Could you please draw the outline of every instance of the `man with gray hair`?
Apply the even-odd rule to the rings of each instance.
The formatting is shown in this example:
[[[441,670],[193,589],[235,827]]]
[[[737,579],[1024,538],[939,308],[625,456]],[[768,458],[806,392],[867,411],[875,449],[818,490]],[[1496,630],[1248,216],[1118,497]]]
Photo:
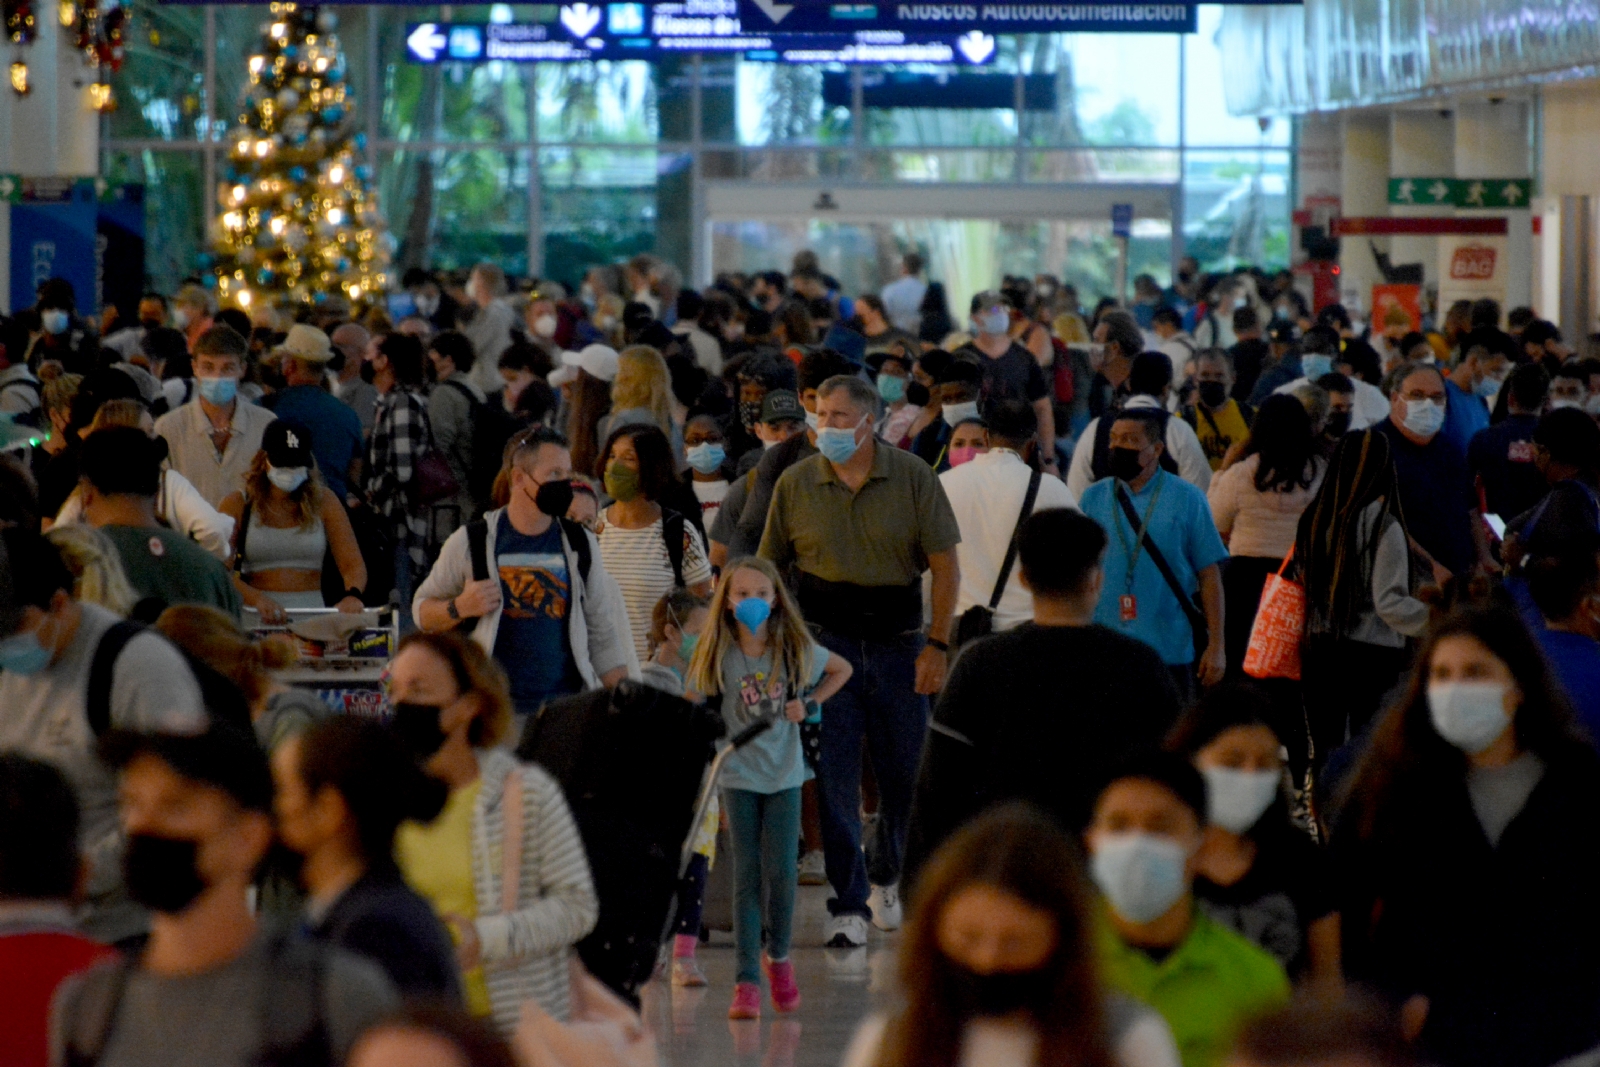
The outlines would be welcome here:
[[[335,354],[328,366],[332,379],[330,383],[333,394],[354,411],[361,425],[363,440],[371,433],[378,394],[376,387],[362,378],[360,373],[372,338],[365,328],[355,322],[347,322],[335,328],[329,337]]]
[[[493,263],[483,262],[472,268],[465,290],[471,302],[461,309],[460,329],[471,342],[479,364],[489,369],[496,378],[499,357],[512,342],[512,331],[518,322],[516,314],[504,299],[507,292],[507,283],[504,271]],[[494,388],[503,383],[490,383]]]
[[[1088,408],[1091,417],[1098,418],[1111,408],[1114,399],[1121,393],[1131,371],[1133,359],[1144,350],[1144,335],[1133,316],[1126,311],[1113,310],[1105,313],[1095,328],[1092,336],[1095,343],[1100,346],[1101,356],[1089,389]]]
[[[816,392],[818,454],[791,466],[777,482],[758,554],[791,572],[805,617],[822,645],[849,660],[855,672],[850,683],[830,700],[823,724],[818,768],[827,874],[835,892],[826,943],[837,948],[865,945],[869,917],[884,931],[900,926],[898,883],[915,782],[928,721],[927,698],[942,688],[959,576],[955,547],[961,539],[957,522],[940,482],[925,461],[874,438],[872,427],[878,400],[875,389],[854,375],[828,378]],[[878,819],[866,862],[861,849],[861,753],[865,739],[881,794]],[[932,570],[932,620],[924,635],[920,575]]]

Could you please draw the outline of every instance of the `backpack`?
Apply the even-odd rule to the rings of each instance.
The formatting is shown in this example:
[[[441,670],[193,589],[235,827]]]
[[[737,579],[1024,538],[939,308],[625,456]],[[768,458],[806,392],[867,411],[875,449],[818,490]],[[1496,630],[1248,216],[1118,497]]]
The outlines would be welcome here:
[[[0,386],[0,396],[7,390],[23,387],[31,391],[32,395],[29,410],[14,415],[14,422],[31,426],[41,426],[42,392],[40,382],[28,379],[18,379]]]
[[[261,999],[261,1025],[262,1047],[253,1062],[263,1067],[332,1067],[336,1062],[324,1012],[326,978],[332,950],[327,946],[278,930],[269,935],[267,947],[268,958]],[[87,1020],[67,1033],[62,1062],[68,1067],[92,1067],[99,1063],[117,1021],[128,981],[138,964],[136,956],[122,955],[101,971],[92,972],[74,1006],[79,1019]],[[85,1029],[92,1035],[87,1046],[79,1043]]]
[[[483,506],[492,500],[494,482],[501,469],[503,452],[507,443],[520,426],[514,417],[497,407],[480,401],[464,383],[457,381],[447,381],[440,384],[454,388],[466,399],[469,405],[472,428],[467,488],[474,501]]]
[[[479,518],[466,525],[469,553],[473,579],[481,581],[489,578],[487,542],[487,521]],[[592,556],[587,530],[576,521],[563,516],[558,518],[565,541],[570,544],[577,558],[580,578],[587,584],[591,568]]]
[[[148,627],[131,619],[116,622],[100,639],[91,660],[86,697],[86,714],[93,734],[98,737],[106,733],[111,727],[111,695],[116,662],[129,641]],[[251,729],[250,711],[242,693],[230,679],[174,644],[174,648],[183,656],[200,688],[203,702],[209,713],[247,730]]]

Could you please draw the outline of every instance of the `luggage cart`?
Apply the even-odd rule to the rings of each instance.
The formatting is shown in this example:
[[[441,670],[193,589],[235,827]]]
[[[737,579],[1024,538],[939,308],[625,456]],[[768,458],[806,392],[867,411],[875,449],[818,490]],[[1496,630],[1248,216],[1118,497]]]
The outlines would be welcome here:
[[[290,620],[286,625],[265,625],[253,610],[245,609],[245,626],[255,635],[287,634],[300,650],[295,663],[274,673],[285,684],[312,691],[335,712],[382,718],[390,714],[384,683],[389,662],[398,646],[398,613],[392,608],[369,609],[361,613],[341,613],[332,608],[287,609]]]

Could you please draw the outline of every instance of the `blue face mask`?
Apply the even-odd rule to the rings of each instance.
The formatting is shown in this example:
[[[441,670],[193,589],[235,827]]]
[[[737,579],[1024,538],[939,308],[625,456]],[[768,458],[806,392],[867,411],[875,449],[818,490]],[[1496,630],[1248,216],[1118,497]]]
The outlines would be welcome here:
[[[1111,834],[1097,846],[1091,860],[1091,875],[1114,911],[1125,920],[1140,924],[1149,923],[1162,916],[1177,903],[1188,889],[1187,852],[1171,838],[1140,832]]]
[[[994,308],[976,318],[975,322],[980,332],[991,336],[1003,334],[1009,330],[1010,320],[1009,312],[1002,308]]]
[[[679,655],[686,667],[692,659],[698,643],[698,635],[684,633],[680,639],[678,651]]]
[[[710,474],[719,470],[727,455],[723,444],[712,442],[706,442],[688,447],[685,454],[689,464],[697,473]]]
[[[733,613],[738,622],[753,634],[771,617],[771,605],[762,597],[749,597],[737,603]]]
[[[1301,356],[1301,364],[1304,375],[1307,379],[1313,382],[1332,371],[1332,357],[1324,354],[1310,354]]]
[[[847,463],[858,450],[859,444],[856,439],[856,428],[821,428],[816,431],[818,449],[828,461],[837,465]]]
[[[46,332],[53,335],[58,335],[66,331],[70,323],[70,317],[66,311],[58,309],[52,309],[41,312],[41,325]]]
[[[906,379],[892,375],[880,373],[877,382],[877,389],[880,396],[886,403],[893,404],[904,400],[906,388]]]
[[[229,377],[214,378],[196,377],[198,391],[201,397],[210,403],[217,405],[225,405],[232,402],[236,398],[238,383],[236,379]]]
[[[51,652],[41,644],[36,631],[23,631],[15,634],[0,641],[0,671],[20,675],[34,675],[45,669],[51,661]]]

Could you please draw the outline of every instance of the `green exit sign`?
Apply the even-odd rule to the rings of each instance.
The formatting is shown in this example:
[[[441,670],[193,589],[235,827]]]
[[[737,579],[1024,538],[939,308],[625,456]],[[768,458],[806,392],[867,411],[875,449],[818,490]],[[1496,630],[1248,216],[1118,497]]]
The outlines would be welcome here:
[[[1433,207],[1451,207],[1467,209],[1520,209],[1528,207],[1533,193],[1532,179],[1520,178],[1510,179],[1421,177],[1417,178],[1390,178],[1388,185],[1388,203],[1392,205]]]

